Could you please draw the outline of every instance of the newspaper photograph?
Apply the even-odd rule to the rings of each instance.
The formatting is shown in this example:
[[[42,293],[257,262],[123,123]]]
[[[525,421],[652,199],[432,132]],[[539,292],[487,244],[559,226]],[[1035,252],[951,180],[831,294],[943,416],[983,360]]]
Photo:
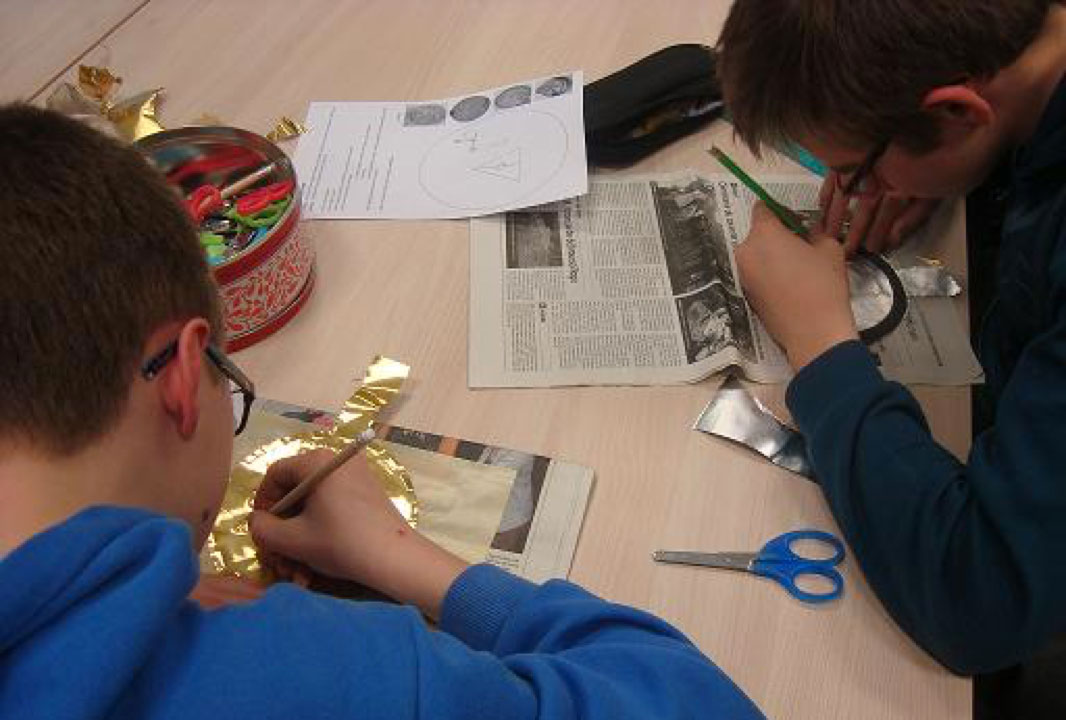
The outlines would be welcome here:
[[[786,358],[747,303],[737,277],[733,248],[747,236],[755,197],[730,175],[675,174],[591,179],[589,193],[582,197],[471,221],[469,386],[473,388],[585,385],[652,385],[696,382],[729,367],[737,367],[750,380],[771,383],[787,381],[792,373]],[[982,373],[949,297],[912,298],[906,318],[894,332],[870,347],[885,376],[902,382],[953,385],[980,382]],[[802,212],[816,209],[819,179],[773,177],[761,179],[775,198]]]

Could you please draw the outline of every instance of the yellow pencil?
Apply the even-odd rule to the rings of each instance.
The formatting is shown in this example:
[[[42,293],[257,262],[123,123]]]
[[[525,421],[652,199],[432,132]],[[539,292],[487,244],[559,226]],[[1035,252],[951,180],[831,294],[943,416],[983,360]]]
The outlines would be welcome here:
[[[317,470],[291,490],[269,509],[273,515],[282,515],[290,510],[298,503],[306,498],[316,486],[320,482],[367,446],[376,436],[373,429],[369,428],[362,433],[350,444],[332,458],[328,463]]]

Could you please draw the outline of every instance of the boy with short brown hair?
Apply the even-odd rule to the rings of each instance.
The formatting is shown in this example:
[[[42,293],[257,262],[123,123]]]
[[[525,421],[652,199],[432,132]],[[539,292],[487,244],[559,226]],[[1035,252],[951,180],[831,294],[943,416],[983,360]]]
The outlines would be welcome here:
[[[1013,715],[1062,717],[1066,710],[1061,647],[1066,636],[1066,471],[1061,458],[1066,431],[1066,7],[1050,0],[736,0],[719,42],[721,83],[740,136],[751,144],[797,141],[833,170],[822,192],[826,229],[809,245],[786,231],[762,206],[756,209],[751,233],[736,254],[747,297],[786,352],[797,373],[788,390],[789,408],[806,437],[819,481],[872,586],[901,627],[941,662],[961,674],[988,672],[1027,662],[1026,670],[1011,669]],[[874,249],[897,242],[921,212],[911,211],[917,201],[964,194],[980,184],[1003,159],[1010,163],[1009,204],[1004,221],[995,286],[998,292],[977,339],[995,414],[993,424],[975,439],[967,464],[960,463],[932,439],[919,406],[905,388],[883,380],[869,352],[857,341],[844,274],[845,252],[867,237]],[[849,232],[843,232],[849,206],[856,206]]]
[[[66,117],[24,106],[0,107],[0,489],[0,717],[7,718],[474,718],[679,718],[714,712],[730,718],[761,718],[753,704],[678,631],[645,613],[599,600],[566,581],[536,586],[488,565],[468,566],[408,527],[362,461],[350,461],[322,482],[295,517],[282,519],[257,511],[251,532],[263,550],[321,573],[362,583],[409,605],[350,603],[278,583],[257,600],[208,612],[187,598],[199,575],[196,555],[212,526],[228,477],[233,434],[240,431],[255,389],[223,352],[217,294],[191,224],[176,196],[137,153]],[[256,505],[266,507],[329,460],[329,452],[307,454],[270,467]],[[430,631],[413,605],[438,621],[442,632]]]
[[[173,202],[174,192],[133,153],[115,152],[111,141],[97,133],[79,133],[78,141],[64,136],[68,123],[26,108],[10,108],[6,117],[20,120],[5,126],[4,145],[20,150],[10,152],[0,176],[0,211],[3,215],[4,271],[0,291],[0,390],[0,439],[31,441],[56,452],[73,452],[97,437],[120,415],[127,377],[140,360],[142,338],[161,325],[178,318],[200,316],[206,319],[215,342],[221,325],[217,293],[197,246],[188,241],[194,231],[186,213]],[[95,168],[94,178],[79,175],[85,167]],[[68,337],[71,328],[78,328],[79,338]],[[41,266],[49,269],[47,278],[40,273]]]

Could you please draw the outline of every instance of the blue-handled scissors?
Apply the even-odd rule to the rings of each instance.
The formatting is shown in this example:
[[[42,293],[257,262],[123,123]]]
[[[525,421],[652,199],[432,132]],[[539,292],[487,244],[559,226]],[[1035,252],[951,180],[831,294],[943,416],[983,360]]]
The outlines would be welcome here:
[[[807,529],[785,533],[769,541],[756,553],[723,552],[715,553],[656,550],[651,557],[657,562],[692,565],[749,572],[773,579],[785,588],[794,597],[806,603],[820,603],[838,598],[843,593],[844,579],[835,568],[845,557],[845,547],[840,539],[827,532]],[[829,546],[835,553],[829,558],[813,558],[801,555],[792,549],[792,543],[804,540],[816,541]],[[804,575],[813,575],[826,578],[833,584],[832,589],[822,593],[807,592],[797,585],[796,580]]]

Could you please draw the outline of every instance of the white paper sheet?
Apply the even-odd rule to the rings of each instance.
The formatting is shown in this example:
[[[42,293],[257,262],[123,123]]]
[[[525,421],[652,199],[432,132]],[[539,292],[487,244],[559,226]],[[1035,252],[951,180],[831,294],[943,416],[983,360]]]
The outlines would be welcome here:
[[[411,102],[312,102],[305,122],[309,130],[300,140],[295,163],[302,192],[305,217],[322,219],[385,218],[396,219],[474,217],[583,195],[588,189],[583,116],[583,73],[569,72],[442,100]]]

